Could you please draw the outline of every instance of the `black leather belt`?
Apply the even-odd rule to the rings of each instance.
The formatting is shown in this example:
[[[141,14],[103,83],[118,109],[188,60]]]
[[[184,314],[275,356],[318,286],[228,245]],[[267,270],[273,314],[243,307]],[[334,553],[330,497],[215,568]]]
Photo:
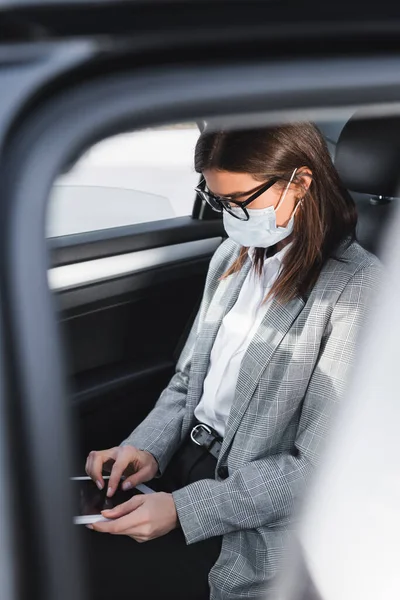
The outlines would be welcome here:
[[[198,423],[192,428],[190,435],[191,441],[198,445],[202,447],[208,451],[214,458],[218,459],[220,452],[222,444],[222,438],[211,428],[207,425],[202,423]]]

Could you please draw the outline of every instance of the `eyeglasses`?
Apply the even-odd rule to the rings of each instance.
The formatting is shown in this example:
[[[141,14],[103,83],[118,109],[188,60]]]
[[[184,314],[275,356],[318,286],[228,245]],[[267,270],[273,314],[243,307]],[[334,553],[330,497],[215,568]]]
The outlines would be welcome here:
[[[211,206],[214,211],[220,213],[224,210],[239,220],[246,221],[250,218],[246,207],[262,194],[274,185],[280,178],[278,177],[274,177],[264,184],[248,192],[250,196],[247,200],[243,201],[235,200],[228,197],[218,196],[204,189],[206,185],[205,180],[201,181],[200,185],[195,188],[196,193]]]

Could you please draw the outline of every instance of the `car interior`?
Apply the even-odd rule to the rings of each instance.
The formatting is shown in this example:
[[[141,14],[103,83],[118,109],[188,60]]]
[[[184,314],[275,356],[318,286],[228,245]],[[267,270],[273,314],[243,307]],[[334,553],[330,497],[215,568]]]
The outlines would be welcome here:
[[[86,457],[89,451],[118,445],[151,410],[172,374],[198,308],[210,259],[225,237],[221,218],[193,194],[192,215],[49,238],[47,244],[48,271],[38,262],[44,277],[43,285],[50,302],[43,307],[43,315],[57,315],[57,346],[43,347],[52,336],[41,326],[34,346],[21,342],[18,358],[21,364],[28,364],[30,376],[40,383],[26,402],[29,407],[26,429],[37,444],[32,455],[36,469],[40,459],[45,469],[53,470],[50,485],[55,497],[49,498],[44,485],[37,486],[37,496],[42,501],[40,526],[28,511],[24,516],[45,549],[49,572],[68,574],[81,567],[70,560],[69,570],[64,568],[71,534],[67,520],[63,525],[64,544],[59,544],[60,531],[57,512],[65,497],[69,482],[64,473],[74,476],[83,475]],[[359,214],[358,239],[364,247],[385,260],[385,236],[397,203],[397,166],[400,158],[396,138],[400,125],[399,117],[386,116],[372,119],[359,112],[337,121],[316,121],[325,137],[344,186],[354,198]],[[24,170],[25,195],[30,194],[38,171],[46,172],[47,182],[39,182],[45,189],[31,197],[46,200],[60,168],[45,169],[53,152],[56,166],[72,165],[87,148],[74,143],[83,125],[79,119],[90,119],[74,110],[75,130],[60,132],[68,138],[76,154],[63,164],[67,151],[57,149],[57,128],[60,124],[61,99],[53,112],[46,107],[51,126],[41,140],[30,168],[21,160]],[[29,296],[15,293],[9,306],[20,332],[30,333],[34,326],[32,315],[35,306],[35,316],[43,302],[35,273],[24,255],[20,263],[21,269],[14,269],[24,290],[30,289]],[[46,364],[51,362],[51,352],[58,352],[60,339],[62,352],[61,363],[67,375],[68,389],[57,390],[51,380],[53,374],[49,369],[41,380],[40,371],[47,355]],[[122,121],[126,128],[109,126],[104,133],[100,116],[93,110],[97,131],[89,136],[93,144],[109,135],[135,130],[129,117]],[[46,451],[50,442],[59,451],[61,444],[57,437],[65,432],[64,464],[54,460]],[[20,237],[38,236],[31,224],[22,223]],[[28,526],[18,524],[27,561],[31,547],[24,545]],[[21,149],[17,144],[13,163],[29,145],[22,135]],[[128,93],[123,87],[120,96],[127,105],[126,112],[132,111]],[[36,133],[34,122],[24,137],[32,140]],[[72,413],[72,439],[65,423]],[[64,387],[64,373],[56,374]],[[75,110],[75,98],[66,98]],[[35,575],[24,582],[28,589]],[[44,244],[45,227],[39,229]],[[74,455],[72,464],[70,460],[71,441]],[[50,390],[42,393],[48,379]],[[247,126],[240,121],[242,114],[238,118],[238,126]],[[51,515],[45,524],[45,513]],[[21,257],[16,251],[15,261]]]
[[[118,445],[149,412],[173,373],[177,358],[187,336],[199,304],[210,258],[225,236],[221,219],[194,196],[192,217],[182,217],[121,228],[125,232],[110,230],[49,239],[52,261],[49,278],[56,300],[68,369],[71,402],[76,430],[76,456],[75,475],[83,473],[85,458],[89,451]],[[318,124],[324,134],[344,185],[354,197],[359,215],[358,240],[366,249],[380,256],[382,239],[394,207],[395,185],[388,166],[393,154],[393,132],[400,130],[400,120],[396,117],[387,117],[372,121],[356,114],[344,122]]]
[[[343,459],[335,472],[327,459],[319,473],[331,479],[318,482],[315,506],[321,507],[320,523],[329,522],[338,532],[335,546],[331,530],[315,526],[318,510],[304,524],[304,530],[318,529],[321,541],[314,552],[327,561],[323,570],[315,569],[302,537],[298,550],[305,563],[283,570],[291,591],[282,590],[281,600],[348,600],[399,597],[398,541],[399,533],[397,458],[398,389],[396,361],[399,333],[397,271],[400,249],[392,223],[399,227],[398,201],[400,57],[398,52],[400,21],[396,3],[364,4],[362,10],[351,2],[315,3],[306,10],[299,2],[143,0],[3,0],[0,7],[0,211],[0,531],[0,598],[8,600],[88,600],[78,529],[73,523],[74,506],[69,476],[83,475],[87,452],[119,444],[151,409],[171,376],[199,305],[210,259],[225,237],[221,218],[188,189],[190,210],[183,216],[167,217],[172,207],[163,205],[163,219],[120,224],[127,194],[120,194],[120,212],[116,210],[105,229],[82,231],[79,214],[75,215],[75,230],[66,236],[65,222],[46,227],[45,219],[57,180],[99,142],[123,134],[190,122],[208,126],[215,120],[241,127],[303,119],[314,120],[323,133],[344,186],[356,201],[359,218],[357,233],[359,243],[382,259],[390,275],[380,292],[379,323],[368,322],[369,341],[359,351],[371,349],[357,376],[354,397],[363,407],[348,420],[348,455],[352,453],[354,434],[362,431],[358,460]],[[368,398],[386,418],[372,437],[373,409],[363,431],[356,428],[365,416]],[[63,218],[68,218],[67,192],[78,205],[88,190],[59,188]],[[331,513],[340,503],[337,481],[346,468],[351,470],[341,492],[342,512]],[[371,497],[382,488],[387,492],[376,513],[371,512]],[[364,466],[369,475],[373,466],[379,486],[360,479]],[[97,207],[97,181],[91,181],[91,205]],[[343,514],[355,523],[353,546]],[[98,194],[115,200],[112,182]],[[332,446],[343,450],[342,438],[332,436]],[[154,191],[161,204],[173,197]],[[364,523],[376,514],[371,528]]]

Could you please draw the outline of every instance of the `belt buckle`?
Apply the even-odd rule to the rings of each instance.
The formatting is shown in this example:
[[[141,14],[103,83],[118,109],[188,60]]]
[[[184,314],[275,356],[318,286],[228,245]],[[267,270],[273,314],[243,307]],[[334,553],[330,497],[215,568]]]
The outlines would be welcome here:
[[[195,439],[195,435],[198,430],[201,429],[205,430],[208,434],[212,435],[212,433],[211,428],[206,425],[201,423],[196,425],[195,425],[191,431],[190,436],[192,441],[196,444],[200,446],[202,446],[202,444]]]

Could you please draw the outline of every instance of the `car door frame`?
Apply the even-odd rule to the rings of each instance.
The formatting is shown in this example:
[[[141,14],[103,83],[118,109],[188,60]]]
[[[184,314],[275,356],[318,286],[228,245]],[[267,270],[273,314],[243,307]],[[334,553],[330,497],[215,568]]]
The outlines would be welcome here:
[[[13,400],[19,408],[20,425],[24,433],[20,443],[29,451],[26,478],[30,491],[31,546],[40,549],[40,576],[38,581],[33,577],[34,593],[40,588],[42,600],[66,600],[72,597],[78,600],[84,597],[77,540],[69,520],[72,516],[73,504],[66,474],[71,472],[72,437],[62,350],[56,322],[55,304],[47,284],[47,270],[50,264],[48,249],[45,240],[45,218],[46,204],[52,183],[65,164],[86,145],[125,130],[221,113],[227,110],[233,115],[251,114],[252,120],[260,110],[266,110],[271,123],[279,117],[294,117],[311,104],[321,110],[351,102],[365,103],[387,99],[387,88],[391,87],[391,99],[400,98],[400,56],[383,59],[375,79],[369,58],[323,61],[292,61],[233,67],[221,64],[170,69],[168,75],[162,72],[130,73],[99,77],[76,88],[63,89],[14,125],[4,150],[1,167],[2,197],[1,249],[3,258],[1,289],[4,301],[2,319],[9,324],[5,337],[10,358],[14,362]],[[290,81],[298,68],[302,74],[301,80]],[[281,82],[280,95],[273,84],[278,75]],[[374,68],[379,67],[379,59],[374,59]],[[334,86],[339,87],[332,98]],[[369,93],[364,93],[368,82]]]

